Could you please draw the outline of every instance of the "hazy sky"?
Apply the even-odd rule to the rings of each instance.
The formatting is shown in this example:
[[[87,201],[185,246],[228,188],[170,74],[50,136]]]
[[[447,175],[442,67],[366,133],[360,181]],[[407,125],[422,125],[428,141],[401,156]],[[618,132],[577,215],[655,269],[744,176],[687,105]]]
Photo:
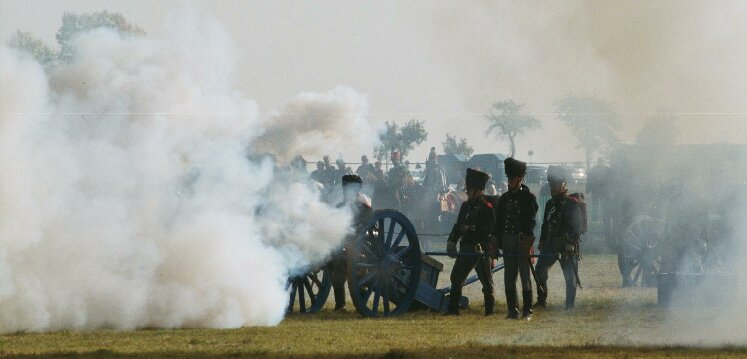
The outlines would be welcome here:
[[[63,12],[117,11],[155,37],[163,30],[165,16],[196,10],[223,22],[236,44],[240,67],[236,87],[257,101],[264,112],[278,107],[301,91],[326,91],[338,85],[347,85],[368,96],[372,120],[404,122],[413,117],[426,121],[430,139],[410,159],[423,158],[431,145],[440,148],[446,132],[467,138],[478,152],[506,152],[508,145],[485,137],[484,115],[493,102],[508,98],[527,104],[527,110],[542,120],[544,128],[518,139],[517,157],[526,159],[527,150],[535,151],[534,161],[582,160],[571,134],[554,118],[554,102],[568,94],[593,94],[613,102],[625,121],[624,138],[630,140],[651,113],[661,111],[679,113],[683,142],[726,142],[747,143],[747,44],[747,1],[548,1],[199,1],[187,4],[173,1],[80,1],[0,0],[0,39],[4,40],[17,29],[34,33],[52,45]],[[346,154],[350,160],[360,154]]]

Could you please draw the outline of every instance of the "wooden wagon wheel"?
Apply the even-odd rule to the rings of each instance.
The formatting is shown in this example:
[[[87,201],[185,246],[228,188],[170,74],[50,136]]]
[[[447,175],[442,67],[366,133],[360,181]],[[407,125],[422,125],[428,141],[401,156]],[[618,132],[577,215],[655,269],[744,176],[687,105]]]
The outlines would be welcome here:
[[[632,222],[626,229],[622,237],[621,245],[622,257],[622,264],[621,268],[623,276],[630,284],[643,287],[651,287],[656,286],[656,277],[661,270],[662,260],[660,245],[661,241],[660,226],[658,222],[649,216],[642,215],[634,218]]]
[[[332,275],[330,271],[322,269],[316,269],[300,276],[289,278],[286,288],[289,292],[289,302],[287,311],[292,312],[296,306],[296,301],[299,313],[314,313],[318,312],[323,308],[331,289],[332,281]]]
[[[420,279],[421,263],[421,254],[419,241],[413,225],[402,213],[392,210],[382,210],[375,213],[353,243],[348,265],[350,295],[357,310],[361,315],[369,317],[398,315],[406,312],[414,300]]]

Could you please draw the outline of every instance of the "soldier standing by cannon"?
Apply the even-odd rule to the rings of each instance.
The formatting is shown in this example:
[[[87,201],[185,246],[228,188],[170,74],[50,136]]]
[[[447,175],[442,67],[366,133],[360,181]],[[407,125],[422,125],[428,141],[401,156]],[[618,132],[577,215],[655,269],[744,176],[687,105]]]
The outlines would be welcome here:
[[[503,251],[505,268],[504,273],[505,292],[508,311],[506,319],[520,319],[516,288],[517,275],[521,278],[523,306],[523,318],[531,321],[533,296],[530,275],[530,268],[531,264],[529,254],[535,238],[533,233],[536,222],[536,214],[538,210],[536,199],[527,186],[522,184],[524,178],[526,174],[526,163],[508,157],[504,162],[505,171],[508,181],[508,191],[498,199],[498,207],[496,211],[496,235]]]
[[[332,271],[332,285],[334,293],[335,305],[335,310],[341,310],[345,308],[346,303],[345,288],[345,284],[347,280],[347,252],[346,248],[350,241],[354,239],[359,230],[365,225],[370,217],[373,213],[371,202],[369,198],[360,192],[362,187],[363,181],[358,175],[343,175],[342,180],[343,196],[344,200],[336,206],[339,208],[349,206],[354,214],[354,232],[350,239],[348,238],[342,249],[335,254],[329,264],[329,267]]]
[[[464,283],[470,271],[474,268],[483,287],[485,309],[485,316],[494,314],[494,305],[495,301],[491,268],[492,262],[490,258],[482,254],[483,249],[488,249],[489,238],[494,222],[494,215],[491,203],[482,196],[488,178],[488,174],[467,168],[466,179],[466,184],[468,200],[461,205],[457,221],[454,225],[447,242],[447,251],[452,254],[457,254],[457,242],[460,241],[459,252],[450,277],[451,287],[447,315],[459,315],[459,301]]]
[[[548,270],[559,259],[565,280],[566,290],[565,310],[572,310],[575,306],[575,301],[578,273],[578,245],[581,233],[581,210],[578,204],[568,196],[566,186],[566,175],[562,167],[556,166],[549,166],[547,173],[547,177],[552,197],[545,206],[539,245],[541,255],[536,266],[538,293],[538,300],[534,307],[546,307]]]

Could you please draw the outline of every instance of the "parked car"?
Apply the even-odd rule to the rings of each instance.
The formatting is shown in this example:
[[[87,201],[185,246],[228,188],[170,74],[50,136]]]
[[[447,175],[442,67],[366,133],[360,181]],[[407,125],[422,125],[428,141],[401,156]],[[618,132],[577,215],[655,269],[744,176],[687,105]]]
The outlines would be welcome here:
[[[585,169],[583,168],[577,168],[573,169],[570,175],[572,181],[576,183],[585,183],[587,179],[587,175]]]
[[[544,166],[535,165],[527,166],[527,171],[525,179],[525,184],[531,184],[536,185],[540,187],[546,182],[547,172],[547,168]]]

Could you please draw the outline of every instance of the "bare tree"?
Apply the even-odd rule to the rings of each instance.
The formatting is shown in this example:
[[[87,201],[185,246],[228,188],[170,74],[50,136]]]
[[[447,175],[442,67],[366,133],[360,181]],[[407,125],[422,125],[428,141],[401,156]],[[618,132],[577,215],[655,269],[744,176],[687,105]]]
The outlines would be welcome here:
[[[611,104],[600,99],[592,97],[569,96],[560,100],[557,104],[558,119],[570,126],[576,136],[579,146],[585,150],[586,164],[588,170],[595,152],[605,151],[616,144],[618,140],[617,132],[620,126],[619,116],[615,113]]]
[[[510,157],[514,157],[516,150],[515,140],[518,135],[521,135],[532,129],[536,129],[541,128],[541,122],[534,117],[523,113],[524,104],[518,104],[511,100],[507,100],[494,103],[486,116],[489,125],[486,135],[494,135],[496,139],[505,139],[509,141],[510,145]]]

